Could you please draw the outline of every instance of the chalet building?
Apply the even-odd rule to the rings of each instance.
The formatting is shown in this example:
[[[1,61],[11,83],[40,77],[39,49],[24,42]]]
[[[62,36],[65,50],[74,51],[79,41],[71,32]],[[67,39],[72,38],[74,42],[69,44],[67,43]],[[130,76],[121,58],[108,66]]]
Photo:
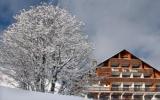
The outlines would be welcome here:
[[[135,56],[126,50],[123,50],[117,54],[98,65],[95,72],[96,74],[96,78],[94,79],[93,77],[94,82],[89,82],[91,83],[87,86],[86,86],[84,90],[87,94],[88,98],[92,98],[100,100],[160,100],[160,71],[159,71],[153,67]]]

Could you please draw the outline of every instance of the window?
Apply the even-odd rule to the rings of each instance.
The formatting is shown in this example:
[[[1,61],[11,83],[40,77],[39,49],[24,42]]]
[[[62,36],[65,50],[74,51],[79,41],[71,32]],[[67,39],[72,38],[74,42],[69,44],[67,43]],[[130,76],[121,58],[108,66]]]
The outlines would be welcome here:
[[[136,72],[134,72],[133,75],[134,78],[140,78],[142,73]]]
[[[121,66],[124,67],[129,67],[129,63],[122,63]]]
[[[150,78],[151,77],[151,73],[144,73],[144,78]]]
[[[128,59],[129,58],[127,54],[122,54],[121,57],[125,59]]]
[[[160,85],[157,85],[156,88],[157,92],[160,92]]]
[[[119,95],[114,95],[116,94],[112,95],[112,99],[110,100],[119,100],[121,96]],[[102,100],[103,100],[103,99],[102,98]]]
[[[139,68],[140,66],[140,64],[132,64],[132,68]]]
[[[142,100],[142,97],[144,96],[140,95],[136,95],[134,96],[135,100]]]
[[[141,85],[134,85],[134,90],[136,91],[140,91],[141,89]]]
[[[150,76],[144,76],[144,78],[150,78]]]
[[[129,75],[123,75],[121,76],[125,78],[126,76],[126,78],[131,76]]]
[[[129,90],[129,86],[131,85],[124,85],[123,87],[124,91],[128,91]]]
[[[120,65],[117,63],[113,63],[112,62],[111,67],[118,67]]]
[[[140,76],[136,75],[132,76],[135,78],[140,78]]]
[[[145,85],[145,91],[151,91],[151,86],[153,85]]]
[[[131,72],[138,72],[138,70],[136,69],[132,69]]]
[[[123,72],[129,72],[129,69],[123,69]]]
[[[112,77],[119,77],[119,75],[113,75],[112,73]]]
[[[112,91],[117,91],[120,85],[118,85],[112,84]]]

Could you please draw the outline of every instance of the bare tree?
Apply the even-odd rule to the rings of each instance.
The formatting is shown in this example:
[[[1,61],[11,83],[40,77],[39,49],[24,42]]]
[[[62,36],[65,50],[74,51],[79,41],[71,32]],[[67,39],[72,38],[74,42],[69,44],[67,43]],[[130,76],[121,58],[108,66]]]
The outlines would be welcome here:
[[[84,72],[81,70],[88,70],[89,66],[82,66],[87,60],[91,51],[91,47],[87,40],[87,38],[82,29],[84,24],[74,16],[65,10],[55,6],[51,5],[44,4],[39,6],[33,7],[29,10],[23,10],[19,14],[15,16],[15,22],[11,25],[4,31],[3,36],[2,44],[0,50],[0,62],[5,65],[5,68],[9,69],[11,73],[7,73],[18,82],[21,88],[29,90],[45,92],[45,88],[50,85],[50,91],[55,92],[55,83],[58,82],[62,85],[63,82],[70,81],[73,79],[74,75],[80,75]]]

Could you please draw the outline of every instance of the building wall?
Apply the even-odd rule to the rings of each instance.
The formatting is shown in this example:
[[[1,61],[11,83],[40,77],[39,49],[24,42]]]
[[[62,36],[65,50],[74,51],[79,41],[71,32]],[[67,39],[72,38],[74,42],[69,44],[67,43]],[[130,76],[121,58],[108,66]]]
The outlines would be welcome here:
[[[116,93],[121,93],[121,98],[122,98],[122,94],[121,92],[127,91],[131,93],[132,94],[127,94],[126,97],[123,94],[123,97],[127,98],[132,98],[132,97],[135,92],[140,92],[138,93],[144,92],[148,93],[149,92],[156,93],[160,93],[160,72],[148,64],[136,57],[128,51],[125,50],[121,52],[110,58],[97,66],[96,73],[97,77],[99,77],[99,80],[96,80],[97,82],[100,86],[105,86],[95,92],[95,90],[94,93],[97,93],[97,97],[101,92],[101,95],[103,90],[103,96],[110,92],[113,93],[118,92]],[[88,92],[91,93],[94,91],[92,91]],[[116,97],[115,95],[114,97]],[[106,89],[108,90],[105,90]],[[143,95],[144,97],[144,94]],[[136,99],[136,96],[135,97]]]

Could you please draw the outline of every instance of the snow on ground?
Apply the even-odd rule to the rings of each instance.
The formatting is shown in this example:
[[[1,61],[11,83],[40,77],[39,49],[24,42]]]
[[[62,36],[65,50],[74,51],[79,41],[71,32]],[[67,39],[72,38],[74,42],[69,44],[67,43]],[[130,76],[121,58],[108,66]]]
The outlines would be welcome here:
[[[10,88],[4,87],[0,87],[0,100],[86,100],[83,98],[71,96],[69,96],[54,94],[46,93],[34,92],[28,91],[17,89]]]

